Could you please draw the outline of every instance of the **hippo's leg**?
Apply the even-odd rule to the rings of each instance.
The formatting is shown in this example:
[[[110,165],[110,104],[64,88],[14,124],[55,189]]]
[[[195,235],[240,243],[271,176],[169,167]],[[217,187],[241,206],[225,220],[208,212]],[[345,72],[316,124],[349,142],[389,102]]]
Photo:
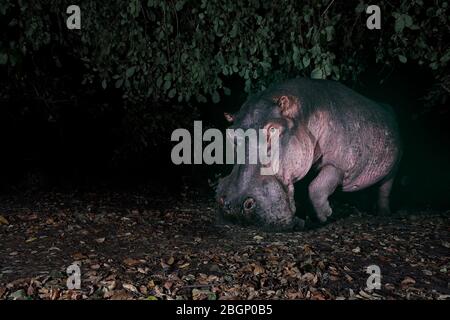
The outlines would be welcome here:
[[[392,176],[388,177],[382,181],[379,187],[378,193],[378,197],[377,210],[378,215],[390,215],[390,213],[389,198],[393,183],[394,179],[394,178],[393,174]]]
[[[288,187],[288,194],[290,207],[292,212],[295,214],[296,210],[296,208],[294,196],[294,186],[295,185],[291,184]],[[298,217],[294,216],[293,221],[293,226],[295,230],[300,230],[304,229],[305,225],[305,220],[301,219]]]
[[[326,165],[328,166],[323,167],[315,179],[311,183],[309,186],[309,196],[318,218],[321,222],[325,222],[327,219],[327,217],[331,215],[332,211],[328,201],[328,197],[334,192],[337,186],[341,184],[344,176],[343,171],[331,165]]]
[[[291,183],[288,187],[288,196],[291,209],[294,214],[296,212],[296,208],[294,196],[294,185],[292,184]]]

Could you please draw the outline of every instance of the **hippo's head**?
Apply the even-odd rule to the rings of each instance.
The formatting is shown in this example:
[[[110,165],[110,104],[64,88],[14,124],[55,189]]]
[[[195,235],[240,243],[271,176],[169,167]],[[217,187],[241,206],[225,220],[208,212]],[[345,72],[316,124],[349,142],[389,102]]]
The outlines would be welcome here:
[[[295,222],[294,216],[295,208],[291,208],[289,196],[284,187],[275,177],[259,175],[259,165],[235,165],[230,175],[221,180],[218,186],[217,193],[217,199],[221,213],[225,219],[246,225],[256,225],[262,227],[274,228],[279,229],[292,228]]]
[[[246,224],[253,224],[271,230],[287,230],[297,226],[301,227],[302,221],[295,217],[294,189],[293,183],[306,175],[313,163],[314,149],[314,139],[305,126],[297,122],[295,118],[296,114],[293,109],[297,107],[295,98],[283,96],[272,101],[268,100],[254,101],[251,106],[245,105],[234,119],[233,129],[240,128],[244,130],[250,128],[263,129],[266,141],[270,145],[271,136],[275,128],[278,135],[278,157],[271,158],[271,163],[243,164],[235,164],[230,175],[222,179],[219,183],[216,196],[222,216],[229,220]],[[262,174],[262,169],[272,167],[272,174]],[[258,144],[258,148],[267,146]]]

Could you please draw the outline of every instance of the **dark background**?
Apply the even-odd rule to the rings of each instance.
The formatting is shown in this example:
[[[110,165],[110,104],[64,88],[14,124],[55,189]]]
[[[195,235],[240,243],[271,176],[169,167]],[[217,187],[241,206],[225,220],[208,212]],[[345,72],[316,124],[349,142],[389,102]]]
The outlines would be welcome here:
[[[359,2],[332,5],[326,10],[327,1],[298,3],[286,1],[281,5],[264,5],[256,1],[205,5],[187,1],[173,2],[173,8],[161,1],[137,2],[139,11],[130,5],[114,1],[102,8],[89,1],[82,2],[82,30],[66,30],[65,25],[65,6],[52,1],[29,4],[12,1],[1,6],[1,54],[9,58],[0,65],[0,185],[2,193],[19,193],[52,190],[82,190],[154,188],[160,193],[178,194],[190,189],[198,189],[207,194],[213,194],[210,183],[230,169],[225,166],[186,165],[176,166],[170,162],[171,133],[176,127],[192,128],[194,120],[203,119],[204,125],[223,129],[227,127],[222,115],[224,111],[237,111],[249,93],[259,91],[262,85],[295,76],[309,76],[319,67],[326,68],[326,57],[337,56],[330,64],[340,70],[322,77],[339,80],[372,99],[392,105],[397,113],[405,150],[394,192],[394,207],[399,208],[448,208],[450,204],[449,135],[450,113],[448,83],[449,33],[445,18],[448,8],[438,1],[428,14],[427,7],[405,1],[394,7],[380,0],[383,13],[382,31],[369,31],[363,27],[351,34],[350,28],[355,22],[365,26],[365,14],[357,11]],[[229,63],[215,60],[219,53],[225,55],[241,45],[247,50],[247,35],[253,32],[255,42],[274,39],[289,47],[283,49],[274,42],[266,48],[259,48],[254,55],[242,53],[235,72],[223,72],[215,66]],[[305,51],[296,56],[288,33],[299,28],[316,27],[318,34],[328,26],[335,26],[332,39],[312,38],[302,41]],[[249,82],[242,70],[248,61],[264,62],[268,55],[272,65]],[[194,57],[196,48],[200,51],[198,61],[204,61],[206,73],[194,73],[192,61],[179,62],[173,48]],[[177,92],[189,92],[192,97],[180,99],[157,79],[168,74]],[[178,25],[178,32],[169,32],[161,39],[158,32],[163,12],[168,12],[164,21],[167,27]],[[407,14],[419,28],[399,27],[398,17],[394,13]],[[259,16],[271,34],[259,37],[258,26],[249,19],[259,20],[255,16]],[[110,51],[101,53],[104,34],[112,34]],[[242,22],[236,35],[230,35],[234,42],[224,42],[237,20]],[[215,20],[224,21],[222,33],[211,28]],[[322,55],[314,57],[311,52],[315,44],[321,44]],[[297,63],[310,53],[312,57],[308,67]],[[123,84],[117,82],[118,71],[127,74]],[[424,39],[424,48],[415,48],[415,39]],[[290,15],[280,15],[288,4],[293,6]],[[306,18],[305,8],[313,9],[312,22]],[[156,89],[148,95],[142,93],[153,85]],[[121,23],[116,19],[122,10],[125,14]],[[157,52],[164,52],[166,60],[160,60]],[[399,51],[408,61],[399,61]],[[156,67],[145,72],[143,65]],[[198,32],[202,32],[198,42],[194,41]],[[291,58],[282,63],[283,54]],[[244,12],[242,17],[236,17],[238,11]],[[148,44],[144,49],[135,44]],[[191,51],[183,51],[183,46],[188,46]],[[115,25],[122,25],[118,34]],[[132,34],[133,30],[140,30],[140,34]],[[300,183],[299,192],[305,188]],[[333,19],[340,14],[340,20]],[[152,56],[145,56],[152,50]]]

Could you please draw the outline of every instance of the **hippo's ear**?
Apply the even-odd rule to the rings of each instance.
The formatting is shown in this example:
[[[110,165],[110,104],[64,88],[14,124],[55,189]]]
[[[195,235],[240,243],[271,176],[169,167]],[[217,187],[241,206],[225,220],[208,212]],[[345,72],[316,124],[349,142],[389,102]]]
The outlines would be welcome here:
[[[225,119],[230,123],[233,123],[235,119],[234,115],[229,113],[226,113],[225,111],[224,115]]]
[[[296,97],[288,95],[282,95],[284,96],[277,97],[277,103],[280,109],[281,114],[285,117],[291,119],[295,119],[298,115],[300,111],[300,103],[298,99]]]

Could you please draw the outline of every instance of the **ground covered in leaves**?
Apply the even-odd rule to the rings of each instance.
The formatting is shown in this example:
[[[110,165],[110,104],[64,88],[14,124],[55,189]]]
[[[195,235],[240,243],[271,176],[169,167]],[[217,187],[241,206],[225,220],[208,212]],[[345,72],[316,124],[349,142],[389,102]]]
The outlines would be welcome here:
[[[269,233],[233,225],[218,225],[215,218],[215,207],[210,198],[195,194],[178,198],[164,197],[157,199],[148,194],[118,193],[109,192],[76,194],[43,193],[30,196],[5,196],[0,199],[0,299],[280,299],[449,299],[450,212],[435,212],[429,211],[401,212],[393,217],[381,218],[363,214],[350,207],[343,207],[346,214],[323,226],[302,232],[282,233]],[[81,290],[67,289],[67,267],[75,263],[81,267]],[[371,265],[379,265],[382,277],[380,290],[368,290],[366,268]]]

